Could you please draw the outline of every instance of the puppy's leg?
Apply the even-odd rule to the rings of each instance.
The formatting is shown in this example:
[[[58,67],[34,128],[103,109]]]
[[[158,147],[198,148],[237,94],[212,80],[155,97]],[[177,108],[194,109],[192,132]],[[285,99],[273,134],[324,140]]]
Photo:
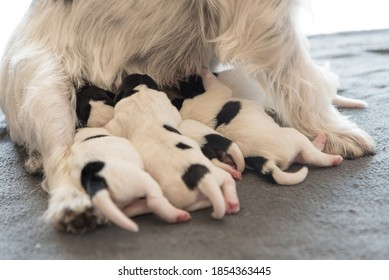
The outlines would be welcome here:
[[[320,133],[312,142],[313,146],[320,151],[324,151],[323,150],[327,141],[327,138],[324,133]]]
[[[240,206],[235,183],[233,179],[227,173],[223,182],[221,186],[221,187],[226,204],[226,213],[229,214],[235,214],[239,212],[240,208]]]
[[[296,130],[292,128],[283,128],[283,130],[288,131],[288,133],[296,143],[300,150],[298,155],[294,161],[305,164],[309,164],[322,167],[333,166],[339,165],[344,159],[339,155],[331,155],[323,153],[320,149],[322,149],[325,144],[326,139],[324,134],[319,134],[312,143],[308,138]]]
[[[164,220],[170,223],[186,222],[186,221],[190,220],[190,214],[183,210],[179,209],[175,207],[164,197],[159,185],[148,173],[144,172],[142,175],[142,184],[143,184],[146,196],[146,200],[147,208],[156,214]],[[142,210],[146,211],[146,207]]]

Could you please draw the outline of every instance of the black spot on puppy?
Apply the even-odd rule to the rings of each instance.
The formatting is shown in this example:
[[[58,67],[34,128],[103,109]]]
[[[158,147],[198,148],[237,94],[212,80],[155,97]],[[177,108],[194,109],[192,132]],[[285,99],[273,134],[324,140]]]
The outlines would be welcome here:
[[[201,148],[203,153],[207,158],[211,159],[216,158],[220,160],[222,160],[223,155],[224,155],[230,146],[232,142],[232,141],[218,134],[211,134],[204,136],[206,142]]]
[[[259,156],[254,156],[252,157],[245,157],[245,162],[247,166],[253,169],[259,173],[262,177],[266,178],[274,183],[276,183],[273,177],[272,176],[271,172],[264,173],[263,167],[266,163],[268,161],[266,158]]]
[[[109,106],[114,106],[114,93],[110,92],[98,87],[89,84],[79,89],[77,93],[76,112],[79,123],[79,127],[86,127],[90,115],[91,109],[90,101],[101,101],[105,104]]]
[[[231,101],[227,103],[222,107],[221,111],[217,114],[216,119],[216,124],[215,129],[221,125],[223,124],[227,124],[229,123],[234,119],[241,109],[241,102],[237,101]]]
[[[103,189],[107,189],[107,184],[104,178],[98,175],[97,173],[101,171],[104,167],[105,166],[104,162],[99,161],[95,161],[89,163],[85,165],[81,172],[81,183],[84,188],[92,199],[96,193]]]
[[[167,131],[179,134],[181,135],[181,133],[175,128],[165,124],[164,126],[163,124],[163,126]]]
[[[119,88],[118,93],[115,98],[115,104],[119,102],[122,99],[130,96],[137,92],[136,87],[143,84],[147,86],[148,88],[156,90],[159,90],[159,88],[155,81],[149,76],[148,75],[136,74],[131,74],[125,78]]]
[[[178,92],[184,99],[191,98],[204,93],[205,91],[203,84],[202,79],[199,75],[190,75],[186,80],[180,81],[179,80],[178,88]]]
[[[193,98],[196,96],[203,94],[205,90],[201,76],[197,75],[192,75],[187,78],[178,82],[178,86],[174,88],[184,99]],[[218,76],[218,74],[216,73],[212,73],[216,76]]]
[[[193,148],[192,147],[184,143],[180,142],[181,143],[176,144],[176,147],[183,150],[189,149]]]
[[[182,178],[183,181],[187,186],[190,190],[193,190],[198,184],[205,175],[210,172],[208,168],[203,165],[198,164],[194,164],[190,166],[189,167],[183,175]]]

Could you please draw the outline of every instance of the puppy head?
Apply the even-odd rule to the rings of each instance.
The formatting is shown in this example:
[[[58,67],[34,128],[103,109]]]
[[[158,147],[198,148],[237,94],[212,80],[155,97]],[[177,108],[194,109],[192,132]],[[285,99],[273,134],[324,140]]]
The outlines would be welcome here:
[[[99,127],[104,126],[107,122],[113,118],[114,94],[111,92],[102,89],[92,85],[88,85],[80,89],[77,93],[76,112],[78,120],[78,127]]]
[[[135,88],[140,85],[144,85],[148,88],[150,89],[159,90],[159,88],[155,81],[149,76],[144,74],[133,74],[128,76],[122,81],[121,87],[120,85],[118,92],[118,93],[115,98],[115,104],[116,104],[122,99],[130,96],[135,93],[139,91]]]

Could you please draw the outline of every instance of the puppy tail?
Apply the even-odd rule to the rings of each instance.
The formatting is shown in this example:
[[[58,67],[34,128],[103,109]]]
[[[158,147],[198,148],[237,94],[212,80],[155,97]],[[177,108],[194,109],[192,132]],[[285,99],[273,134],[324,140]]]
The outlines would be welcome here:
[[[108,186],[104,178],[97,174],[104,168],[105,163],[100,161],[90,162],[91,163],[86,164],[81,173],[81,181],[82,185],[86,190],[92,200],[93,205],[102,212],[103,215],[116,225],[122,228],[132,232],[137,232],[139,229],[136,223],[134,222],[126,216],[124,214],[117,206],[112,200],[109,194],[108,190]]]
[[[198,187],[203,194],[209,199],[213,207],[213,210],[212,217],[216,219],[221,219],[225,216],[226,210],[226,205],[223,194],[220,187],[216,182],[214,178],[209,174],[206,174],[203,179],[199,182]]]
[[[308,173],[308,168],[305,166],[296,172],[292,173],[285,172],[280,169],[274,162],[269,162],[269,164],[267,164],[265,168],[269,168],[271,175],[276,182],[281,185],[295,185],[304,181]]]
[[[303,167],[298,171],[294,173],[284,172],[286,171],[281,170],[273,160],[269,160],[262,157],[246,157],[245,160],[247,165],[257,171],[261,175],[269,178],[273,180],[278,184],[283,185],[294,185],[300,183],[305,180],[308,173],[308,167]]]

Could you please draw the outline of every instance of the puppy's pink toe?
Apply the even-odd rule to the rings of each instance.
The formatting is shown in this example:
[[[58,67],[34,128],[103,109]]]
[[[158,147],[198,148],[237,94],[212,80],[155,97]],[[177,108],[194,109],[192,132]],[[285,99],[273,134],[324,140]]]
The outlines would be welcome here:
[[[240,171],[236,170],[235,170],[231,172],[232,177],[237,180],[241,180],[242,178],[242,173]]]
[[[187,212],[184,212],[180,213],[177,217],[176,222],[179,223],[186,222],[190,220],[191,218],[190,214]]]
[[[238,202],[227,202],[227,214],[235,214],[239,212],[240,210],[240,206]]]
[[[343,160],[342,156],[338,155],[336,156],[334,156],[332,164],[333,166],[337,166],[337,165],[341,164],[341,163]]]

